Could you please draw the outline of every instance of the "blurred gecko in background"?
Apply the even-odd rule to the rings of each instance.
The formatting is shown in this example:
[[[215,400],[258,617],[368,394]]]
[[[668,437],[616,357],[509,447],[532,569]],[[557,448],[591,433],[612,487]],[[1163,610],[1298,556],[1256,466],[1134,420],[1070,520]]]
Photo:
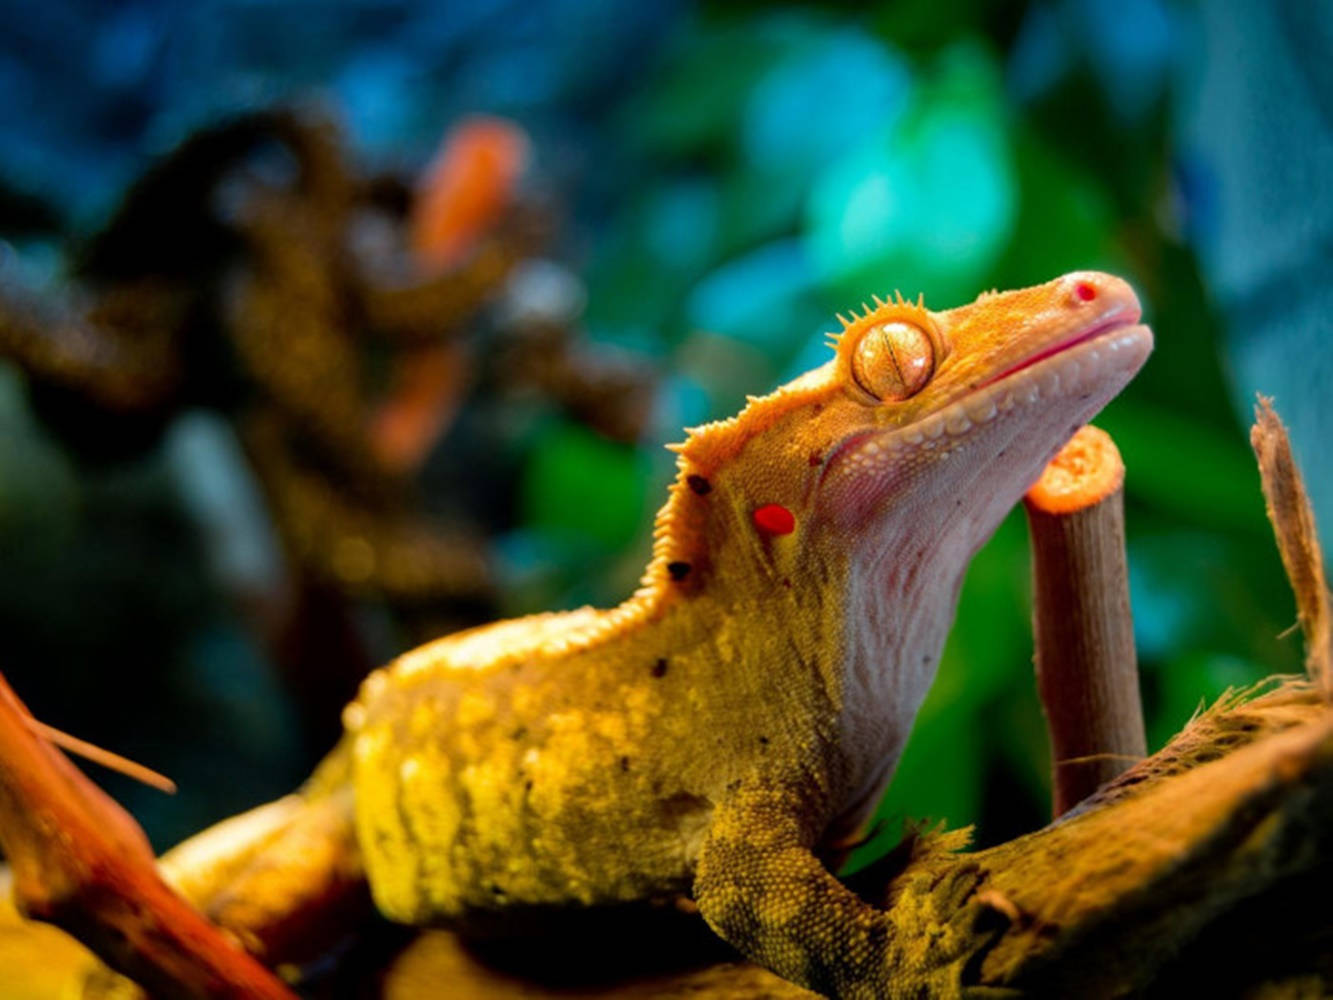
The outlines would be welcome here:
[[[971,304],[936,313],[900,298],[869,307],[836,337],[834,358],[724,420],[692,430],[678,451],[678,474],[657,520],[654,553],[639,590],[618,608],[533,615],[455,634],[420,647],[370,676],[343,716],[347,735],[302,793],[249,814],[224,837],[202,834],[163,859],[188,894],[273,961],[267,931],[321,895],[335,867],[344,879],[365,876],[378,909],[396,922],[495,926],[523,915],[651,899],[691,897],[712,929],[751,959],[803,986],[837,997],[887,997],[956,994],[971,936],[943,923],[935,934],[898,933],[904,921],[930,924],[929,901],[898,898],[888,910],[865,903],[829,871],[866,822],[887,783],[933,677],[969,560],[1065,441],[1129,382],[1153,347],[1133,290],[1115,276],[1081,271],[1026,290],[984,294]]]

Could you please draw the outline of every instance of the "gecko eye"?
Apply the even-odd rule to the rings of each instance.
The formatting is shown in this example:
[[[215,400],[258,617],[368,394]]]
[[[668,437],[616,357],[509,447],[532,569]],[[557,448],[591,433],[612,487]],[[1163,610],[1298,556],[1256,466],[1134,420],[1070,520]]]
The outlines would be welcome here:
[[[923,329],[907,322],[895,321],[873,326],[857,343],[852,359],[852,373],[859,386],[878,399],[890,402],[905,399],[921,390],[933,374],[935,363],[934,344]]]

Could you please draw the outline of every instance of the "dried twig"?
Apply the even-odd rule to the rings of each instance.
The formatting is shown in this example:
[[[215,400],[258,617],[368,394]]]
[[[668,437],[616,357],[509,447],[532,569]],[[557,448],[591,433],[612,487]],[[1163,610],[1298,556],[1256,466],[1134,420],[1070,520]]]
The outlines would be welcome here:
[[[1124,467],[1114,443],[1106,433],[1090,426],[1082,428],[1058,455],[1024,499],[1032,539],[1037,680],[1051,735],[1054,768],[1054,815],[1059,816],[1146,754],[1127,580],[1122,493]]]
[[[1306,643],[1306,667],[1311,678],[1318,684],[1327,700],[1333,701],[1333,626],[1330,622],[1329,594],[1324,574],[1322,555],[1313,514],[1300,472],[1296,465],[1286,430],[1273,408],[1271,399],[1260,395],[1255,408],[1256,421],[1249,436],[1259,465],[1268,516],[1273,526],[1281,558],[1296,598],[1299,621]]]
[[[27,916],[53,923],[80,940],[105,961],[161,997],[273,1000],[295,1000],[292,992],[187,903],[159,877],[150,845],[135,821],[54,748],[31,731],[25,719],[31,716],[0,674],[0,844],[14,871],[14,902]]]
[[[29,729],[37,735],[62,749],[168,794],[174,794],[177,790],[176,783],[164,775],[143,765],[51,726],[28,715],[25,721]]]

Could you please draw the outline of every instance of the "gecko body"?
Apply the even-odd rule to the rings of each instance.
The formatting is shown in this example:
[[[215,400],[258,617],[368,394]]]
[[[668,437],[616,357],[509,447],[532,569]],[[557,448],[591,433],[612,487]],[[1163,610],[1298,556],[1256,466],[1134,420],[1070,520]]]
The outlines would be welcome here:
[[[934,673],[970,557],[1063,443],[1133,377],[1153,346],[1133,291],[1113,276],[1084,271],[938,313],[900,299],[877,303],[845,323],[829,362],[750,404],[736,417],[692,430],[678,450],[678,474],[657,522],[654,554],[638,591],[618,608],[535,615],[450,636],[410,652],[370,677],[345,715],[358,840],[376,905],[391,919],[410,923],[459,922],[531,909],[692,895],[708,924],[745,954],[791,980],[838,997],[890,997],[958,976],[946,931],[925,955],[897,948],[892,914],[866,904],[839,883],[821,862],[859,830],[889,779]]]

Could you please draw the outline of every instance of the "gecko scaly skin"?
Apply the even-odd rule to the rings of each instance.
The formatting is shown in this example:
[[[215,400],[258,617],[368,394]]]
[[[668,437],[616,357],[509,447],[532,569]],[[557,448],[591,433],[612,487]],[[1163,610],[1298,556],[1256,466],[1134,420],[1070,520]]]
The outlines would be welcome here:
[[[926,981],[944,991],[959,971],[944,929],[927,954],[908,953],[896,942],[894,913],[869,906],[838,882],[818,859],[860,827],[886,785],[933,675],[968,561],[1067,438],[1122,389],[1146,359],[1153,343],[1132,289],[1114,276],[1084,271],[939,313],[901,300],[879,303],[844,325],[833,359],[724,420],[693,430],[677,449],[679,472],[657,522],[655,552],[639,590],[618,608],[535,615],[452,635],[412,651],[370,677],[344,717],[351,754],[356,833],[376,905],[390,918],[404,922],[459,921],[518,910],[692,895],[709,925],[744,953],[788,979],[838,997],[893,997]]]

